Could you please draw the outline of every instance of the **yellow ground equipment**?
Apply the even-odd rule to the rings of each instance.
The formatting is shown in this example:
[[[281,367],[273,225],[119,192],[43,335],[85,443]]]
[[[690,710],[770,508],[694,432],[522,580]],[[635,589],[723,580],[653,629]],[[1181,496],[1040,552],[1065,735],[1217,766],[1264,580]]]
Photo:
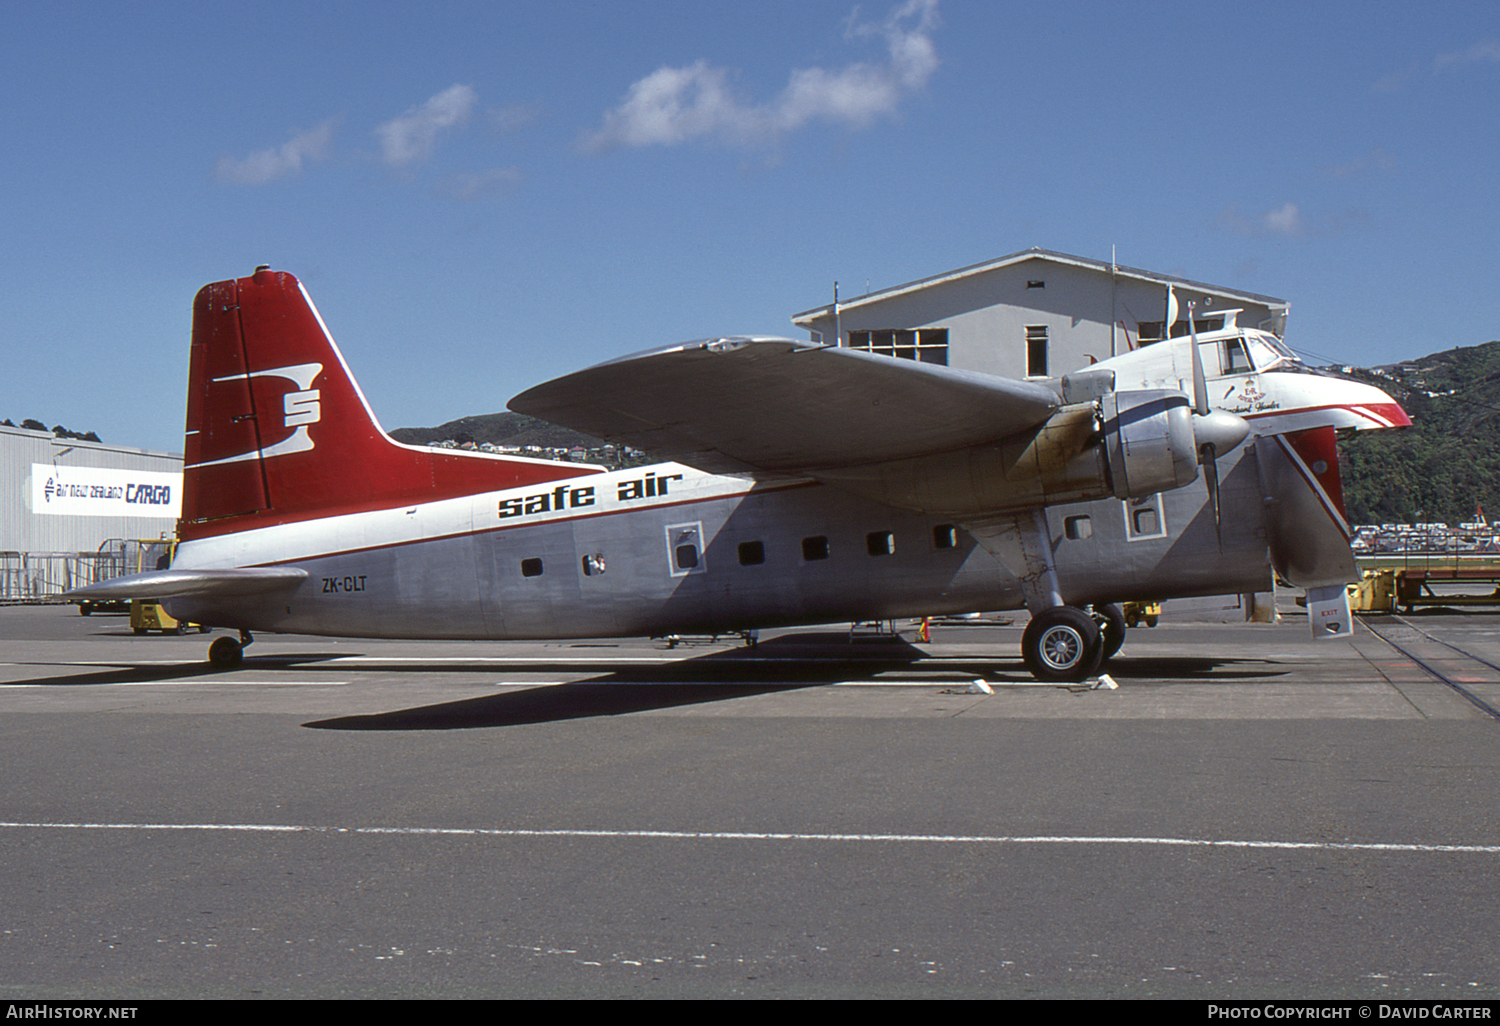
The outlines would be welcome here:
[[[1348,586],[1349,599],[1351,611],[1363,613],[1394,613],[1396,604],[1396,573],[1391,570],[1364,571],[1360,582]]]
[[[1157,625],[1161,611],[1161,603],[1139,602],[1127,602],[1122,605],[1122,610],[1127,627],[1133,628],[1142,623],[1149,628]]]

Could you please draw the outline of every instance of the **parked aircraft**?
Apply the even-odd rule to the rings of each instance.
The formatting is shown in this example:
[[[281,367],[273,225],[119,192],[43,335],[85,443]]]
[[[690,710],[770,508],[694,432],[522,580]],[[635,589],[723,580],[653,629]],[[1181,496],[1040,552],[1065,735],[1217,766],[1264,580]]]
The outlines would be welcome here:
[[[1134,351],[1058,380],[1014,380],[813,343],[758,337],[708,339],[622,358],[534,387],[511,400],[512,409],[656,453],[672,462],[627,470],[401,445],[383,432],[306,292],[292,275],[260,267],[252,276],[205,286],[195,299],[185,446],[184,505],[172,567],[75,590],[76,598],[159,597],[175,617],[240,631],[212,642],[210,661],[235,666],[255,631],[394,638],[515,639],[659,635],[1028,608],[1022,657],[1038,678],[1076,681],[1094,673],[1125,637],[1117,602],[1270,590],[1272,571],[1308,590],[1315,633],[1340,637],[1352,629],[1343,585],[1355,576],[1339,487],[1335,429],[1409,424],[1396,402],[1375,387],[1312,372],[1270,337],[1226,330]],[[1253,394],[1255,410],[1234,405]]]

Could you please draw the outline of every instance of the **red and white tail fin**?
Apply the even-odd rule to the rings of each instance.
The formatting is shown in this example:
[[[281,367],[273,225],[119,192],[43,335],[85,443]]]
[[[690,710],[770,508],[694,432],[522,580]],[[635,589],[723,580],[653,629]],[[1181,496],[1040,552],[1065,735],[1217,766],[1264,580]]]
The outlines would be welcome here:
[[[262,268],[249,277],[206,285],[195,298],[185,444],[185,471],[181,538],[190,539],[322,516],[386,508],[526,485],[591,472],[592,467],[402,445],[388,437],[375,419],[316,309],[295,276]]]

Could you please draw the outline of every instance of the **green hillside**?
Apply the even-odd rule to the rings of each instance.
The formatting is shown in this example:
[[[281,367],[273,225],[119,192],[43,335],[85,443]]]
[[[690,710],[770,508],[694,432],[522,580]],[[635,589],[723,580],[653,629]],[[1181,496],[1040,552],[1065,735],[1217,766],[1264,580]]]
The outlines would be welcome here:
[[[431,428],[402,428],[391,431],[390,435],[398,441],[408,444],[419,445],[446,440],[479,444],[488,442],[497,445],[540,446],[544,448],[597,447],[604,443],[593,437],[537,419],[510,412],[465,417]]]
[[[1500,515],[1500,341],[1478,346],[1452,349],[1416,359],[1383,376],[1362,370],[1355,375],[1382,387],[1400,402],[1414,422],[1411,429],[1365,432],[1340,443],[1346,508],[1352,524],[1442,522],[1452,525],[1471,520],[1481,505],[1490,517]]]

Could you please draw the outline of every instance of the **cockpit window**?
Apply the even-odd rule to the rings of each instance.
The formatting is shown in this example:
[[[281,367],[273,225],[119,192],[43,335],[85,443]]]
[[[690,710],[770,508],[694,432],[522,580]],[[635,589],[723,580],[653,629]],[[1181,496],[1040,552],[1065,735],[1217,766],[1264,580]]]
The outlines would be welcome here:
[[[1258,333],[1245,335],[1244,341],[1247,357],[1256,370],[1265,371],[1277,365],[1289,362],[1294,363],[1298,362],[1297,358],[1283,342],[1271,335]]]
[[[1252,368],[1249,358],[1245,350],[1243,338],[1236,337],[1225,340],[1224,369],[1226,374],[1248,373]]]

